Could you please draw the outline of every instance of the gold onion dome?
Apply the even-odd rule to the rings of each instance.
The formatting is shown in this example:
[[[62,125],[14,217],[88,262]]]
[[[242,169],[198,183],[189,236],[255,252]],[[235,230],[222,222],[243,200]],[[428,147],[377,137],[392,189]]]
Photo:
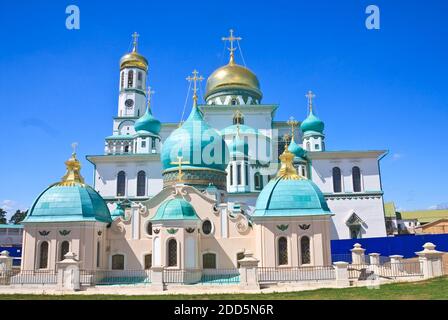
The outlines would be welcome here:
[[[139,35],[135,32],[133,35],[134,40],[133,41],[133,48],[131,52],[124,55],[120,60],[120,70],[124,69],[125,68],[133,68],[133,67],[142,69],[146,71],[148,70],[148,62],[146,58],[138,53],[137,51],[138,43],[137,39]]]

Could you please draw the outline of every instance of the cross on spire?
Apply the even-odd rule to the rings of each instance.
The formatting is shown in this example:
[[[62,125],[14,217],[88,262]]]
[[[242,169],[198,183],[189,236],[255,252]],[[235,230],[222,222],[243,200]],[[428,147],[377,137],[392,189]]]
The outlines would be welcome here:
[[[177,158],[178,160],[174,162],[171,162],[172,165],[178,165],[178,173],[177,178],[178,182],[182,182],[182,177],[183,179],[184,173],[182,171],[182,164],[189,164],[189,162],[187,161],[181,161],[183,160],[183,156],[177,156]]]
[[[240,130],[240,126],[242,123],[243,118],[243,114],[240,110],[236,110],[234,113],[234,119],[235,123],[237,126],[237,135],[239,138]]]
[[[193,98],[194,106],[198,105],[197,104],[198,97],[197,96],[197,91],[198,89],[197,84],[198,80],[200,82],[204,80],[205,79],[201,76],[198,77],[198,72],[196,69],[192,71],[193,77],[192,76],[188,76],[186,79],[187,81],[192,82],[193,82],[193,93],[194,91]]]
[[[77,142],[73,142],[71,145],[71,146],[73,150],[73,154],[76,154],[76,149],[78,145],[78,143]]]
[[[131,51],[136,52],[137,52],[138,43],[138,39],[140,35],[136,32],[135,31],[132,35],[133,41],[133,50]]]
[[[225,41],[229,41],[230,43],[230,48],[227,49],[230,51],[230,62],[228,63],[233,63],[234,61],[234,52],[236,49],[234,46],[234,41],[238,41],[243,39],[240,37],[235,37],[233,33],[234,31],[235,30],[231,29],[229,31],[230,34],[229,37],[222,37],[222,40]]]
[[[317,97],[316,96],[311,90],[304,96],[308,98],[308,105],[310,113],[312,113],[313,107],[313,98]]]
[[[294,139],[295,132],[295,128],[297,127],[299,123],[295,118],[291,116],[287,122],[288,125],[291,126],[291,141],[295,140]]]
[[[155,92],[149,85],[147,88],[147,103],[148,109],[149,109],[151,101],[152,96]]]

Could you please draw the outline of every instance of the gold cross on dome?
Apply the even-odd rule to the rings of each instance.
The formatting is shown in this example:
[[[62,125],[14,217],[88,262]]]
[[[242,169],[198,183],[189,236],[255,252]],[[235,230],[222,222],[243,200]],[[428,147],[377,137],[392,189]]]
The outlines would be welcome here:
[[[177,178],[178,182],[182,182],[182,177],[183,179],[184,173],[182,171],[182,164],[189,164],[189,162],[187,161],[182,161],[183,157],[184,156],[177,156],[177,158],[178,160],[174,162],[171,162],[172,165],[178,165],[178,176]]]
[[[71,145],[73,149],[73,154],[76,154],[76,149],[78,145],[78,143],[77,142],[73,142]]]
[[[136,52],[137,50],[138,43],[138,39],[140,35],[136,32],[135,31],[132,35],[133,41],[133,51]]]
[[[192,82],[193,82],[193,93],[194,91],[193,100],[195,105],[196,105],[198,97],[197,98],[197,93],[198,87],[197,89],[197,84],[198,80],[200,82],[204,80],[205,79],[201,76],[198,77],[198,72],[196,69],[192,71],[193,77],[192,76],[188,76],[186,79],[187,81]]]
[[[155,94],[155,91],[153,90],[152,89],[149,85],[147,88],[147,102],[148,106],[150,105],[151,101],[152,95]]]
[[[294,138],[295,132],[295,128],[297,127],[299,123],[298,121],[294,119],[295,118],[291,116],[287,122],[288,125],[291,126],[291,133],[292,141]]]
[[[312,102],[313,104],[313,98],[317,97],[316,96],[311,90],[304,96],[308,98],[308,104],[310,112],[312,112],[312,106],[313,108]]]
[[[230,51],[230,61],[233,62],[234,56],[234,52],[236,49],[234,46],[234,41],[238,41],[243,39],[240,37],[235,37],[233,33],[234,31],[235,30],[231,29],[229,31],[230,34],[229,37],[222,37],[222,40],[225,41],[229,41],[230,43],[230,48],[226,48]]]

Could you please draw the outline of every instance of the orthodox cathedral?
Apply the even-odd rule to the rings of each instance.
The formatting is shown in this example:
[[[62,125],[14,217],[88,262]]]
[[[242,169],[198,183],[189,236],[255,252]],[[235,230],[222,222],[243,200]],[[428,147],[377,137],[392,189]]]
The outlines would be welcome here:
[[[313,103],[314,94],[310,91],[306,95],[308,102],[306,119],[300,122],[291,117],[288,121],[275,120],[277,105],[262,102],[263,94],[256,74],[235,61],[235,52],[241,38],[234,36],[232,29],[229,36],[222,39],[229,43],[230,58],[227,64],[216,69],[207,79],[203,103],[199,103],[197,94],[202,78],[196,70],[187,79],[193,94],[190,115],[176,123],[161,123],[156,117],[158,107],[151,104],[151,89],[147,90],[148,60],[138,52],[138,35],[134,34],[133,49],[120,59],[118,114],[113,118],[113,135],[106,137],[103,154],[86,156],[94,166],[93,188],[85,183],[80,171],[81,165],[74,152],[66,163],[67,171],[61,181],[51,185],[37,197],[24,223],[22,270],[51,269],[69,252],[77,253],[83,269],[135,270],[157,266],[182,269],[236,268],[246,252],[251,252],[263,267],[322,265],[331,264],[330,240],[386,236],[383,199],[379,162],[388,152],[381,150],[357,151],[331,151],[325,145],[324,122],[317,117]]]

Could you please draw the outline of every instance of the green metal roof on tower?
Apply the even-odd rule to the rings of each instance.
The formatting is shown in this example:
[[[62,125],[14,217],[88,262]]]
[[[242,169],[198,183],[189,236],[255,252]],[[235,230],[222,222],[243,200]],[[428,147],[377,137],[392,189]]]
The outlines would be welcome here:
[[[40,194],[33,204],[26,219],[22,223],[45,222],[73,222],[98,221],[108,223],[112,222],[111,216],[108,208],[102,197],[92,188],[85,183],[80,173],[81,166],[76,157],[75,151],[69,160],[65,162],[67,168],[67,172],[61,182],[53,184]]]
[[[310,132],[315,132],[321,134],[323,133],[324,129],[324,122],[322,121],[314,114],[313,109],[312,100],[315,96],[310,90],[306,96],[308,98],[309,110],[309,114],[307,118],[302,122],[300,127],[303,133]]]
[[[175,198],[167,200],[160,205],[156,212],[155,216],[150,220],[155,221],[178,220],[200,220],[195,210],[191,204],[185,200],[181,198]]]
[[[155,118],[152,114],[150,105],[151,101],[151,94],[152,92],[150,87],[148,87],[147,100],[147,106],[146,111],[142,117],[141,117],[135,122],[134,127],[136,132],[148,132],[157,135],[159,134],[161,127],[161,122]]]

